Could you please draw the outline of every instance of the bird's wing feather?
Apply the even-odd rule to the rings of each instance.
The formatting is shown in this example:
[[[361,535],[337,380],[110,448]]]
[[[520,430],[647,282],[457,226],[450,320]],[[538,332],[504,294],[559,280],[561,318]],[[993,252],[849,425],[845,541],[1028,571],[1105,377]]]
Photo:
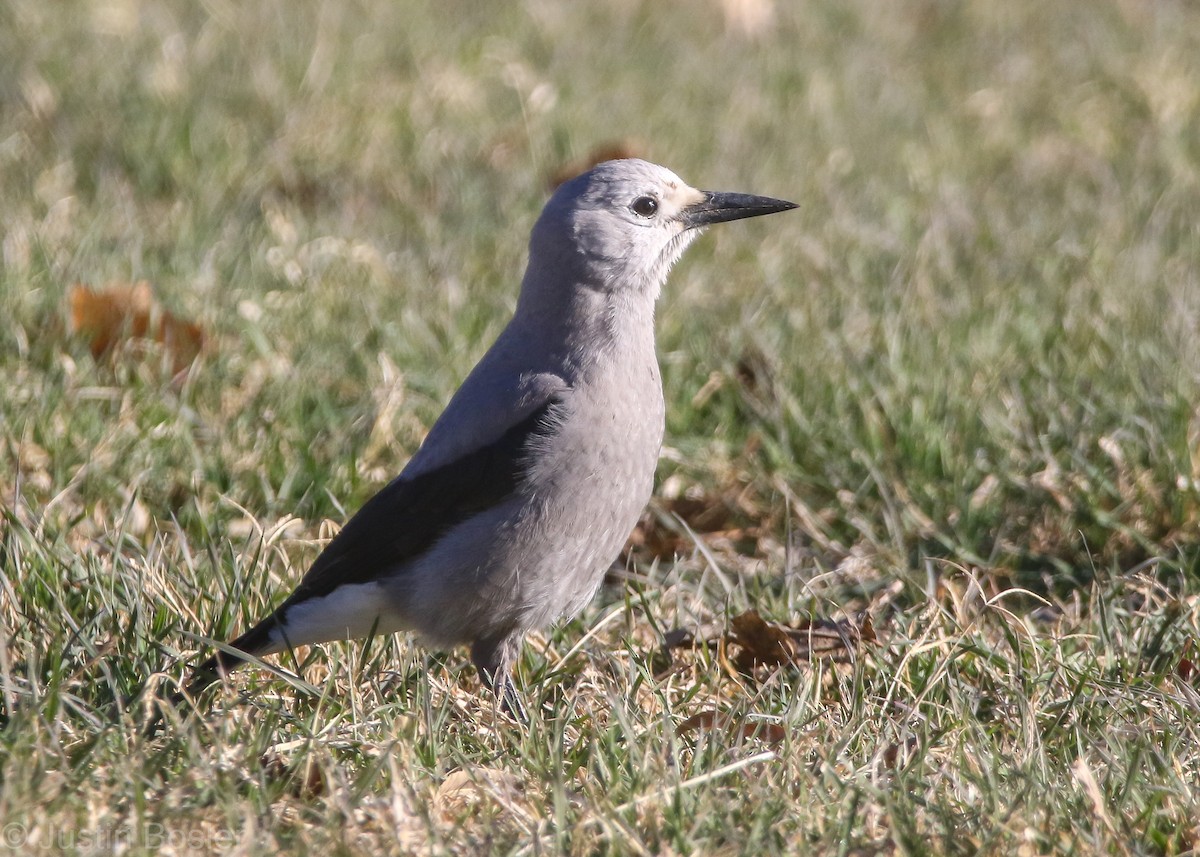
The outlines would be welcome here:
[[[554,419],[552,410],[561,400],[559,396],[549,396],[495,440],[438,467],[413,475],[401,474],[367,502],[328,545],[278,612],[307,599],[327,595],[341,585],[367,582],[421,554],[453,526],[505,500],[518,487],[526,469],[528,444],[552,430]]]
[[[370,582],[421,554],[455,525],[506,500],[519,486],[529,467],[528,448],[553,431],[556,423],[555,408],[565,400],[562,389],[556,389],[521,410],[525,414],[493,440],[438,466],[401,474],[368,501],[328,544],[290,596],[271,614],[229,644],[234,649],[255,655],[271,649],[273,632],[286,624],[289,609],[310,599],[327,596],[342,585]],[[194,696],[246,659],[223,648],[194,669],[186,692]]]
[[[420,555],[453,526],[507,498],[520,485],[529,464],[527,449],[553,431],[558,412],[569,396],[569,386],[560,378],[546,374],[527,377],[524,394],[515,409],[509,403],[507,428],[499,423],[500,406],[484,407],[478,418],[493,423],[487,430],[464,422],[448,423],[453,429],[434,427],[422,448],[401,474],[367,502],[325,548],[292,594],[271,614],[231,642],[233,648],[257,655],[271,646],[273,632],[285,623],[288,609],[309,599],[326,596],[344,584],[366,583]],[[222,649],[195,669],[188,691],[196,693],[244,660]]]

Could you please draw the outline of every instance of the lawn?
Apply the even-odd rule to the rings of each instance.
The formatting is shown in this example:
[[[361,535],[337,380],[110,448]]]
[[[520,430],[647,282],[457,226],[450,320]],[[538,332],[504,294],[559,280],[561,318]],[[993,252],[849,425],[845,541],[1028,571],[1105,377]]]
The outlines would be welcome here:
[[[1189,1],[753,0],[476,3],[7,0],[0,12],[0,841],[12,853],[636,854],[1200,854],[1200,5]],[[265,614],[297,581],[326,539],[401,467],[514,307],[529,231],[554,181],[604,148],[666,164],[694,186],[791,198],[798,211],[712,229],[675,269],[659,306],[658,336],[669,418],[654,500],[597,600],[576,620],[530,639],[517,671],[534,719],[522,729],[495,710],[464,652],[430,653],[402,637],[317,647],[271,661],[301,679],[249,668],[148,736],[155,697],[173,692],[197,656]],[[145,335],[81,306],[82,286],[145,313]],[[747,625],[780,646],[752,644]]]

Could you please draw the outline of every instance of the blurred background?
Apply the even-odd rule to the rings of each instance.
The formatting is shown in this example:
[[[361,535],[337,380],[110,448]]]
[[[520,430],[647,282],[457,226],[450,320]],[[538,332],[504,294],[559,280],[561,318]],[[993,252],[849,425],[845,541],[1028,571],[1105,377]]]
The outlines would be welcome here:
[[[0,7],[0,803],[8,846],[65,831],[193,830],[198,852],[242,841],[248,853],[452,850],[639,853],[1122,853],[1182,853],[1197,846],[1196,653],[1200,609],[1200,5],[1190,0],[602,0],[598,2],[5,0]],[[151,687],[171,687],[207,636],[227,639],[279,601],[337,525],[398,471],[515,305],[529,230],[556,180],[614,153],[666,164],[694,186],[790,198],[799,210],[714,230],[694,245],[665,288],[657,322],[669,417],[656,494],[605,594],[574,625],[533,640],[519,670],[538,718],[528,732],[494,728],[464,657],[436,658],[394,639],[310,653],[304,671],[318,698],[253,669],[228,684],[211,714],[171,724],[161,739],[140,738]],[[710,644],[743,610],[793,625],[783,638],[808,640],[807,620],[838,619],[830,658],[785,657],[770,671],[740,669]],[[445,790],[482,766],[499,804]]]
[[[835,565],[853,553],[893,574],[935,555],[987,569],[1081,580],[1098,565],[1125,567],[1159,556],[1195,569],[1200,295],[1200,10],[1189,2],[1017,3],[716,1],[705,3],[229,3],[103,2],[48,4],[13,0],[0,11],[0,197],[3,250],[3,491],[38,510],[53,496],[68,528],[135,498],[150,519],[208,514],[217,491],[267,517],[338,518],[399,466],[513,307],[529,229],[556,178],[605,153],[632,154],[669,165],[695,186],[779,195],[802,204],[790,217],[709,235],[675,272],[659,315],[670,418],[661,504],[691,492],[691,508],[718,509],[711,526],[761,529]],[[78,282],[97,290],[147,280],[155,309],[193,326],[204,353],[164,398],[162,377],[141,363],[93,361],[122,337],[96,343],[67,291]],[[180,369],[194,350],[166,355]]]

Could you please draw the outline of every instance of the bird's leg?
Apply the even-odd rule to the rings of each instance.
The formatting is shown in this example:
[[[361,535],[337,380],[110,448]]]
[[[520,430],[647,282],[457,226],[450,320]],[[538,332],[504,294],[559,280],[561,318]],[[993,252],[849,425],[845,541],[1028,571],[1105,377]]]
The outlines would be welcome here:
[[[471,657],[483,681],[492,691],[499,706],[520,724],[529,724],[529,717],[513,679],[512,670],[524,635],[516,631],[507,634],[478,639],[472,644]]]
[[[514,720],[523,725],[529,725],[530,719],[522,698],[514,683],[511,672],[503,675],[500,682],[493,687],[495,691],[501,708],[509,714]]]

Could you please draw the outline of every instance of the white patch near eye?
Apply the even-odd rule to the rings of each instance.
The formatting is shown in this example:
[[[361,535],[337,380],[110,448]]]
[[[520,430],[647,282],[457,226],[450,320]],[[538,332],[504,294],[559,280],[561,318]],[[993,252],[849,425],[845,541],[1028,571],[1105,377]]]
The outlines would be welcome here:
[[[702,192],[694,189],[681,182],[668,182],[663,186],[670,188],[662,201],[662,212],[666,219],[670,219],[689,206],[703,201],[705,196]]]

